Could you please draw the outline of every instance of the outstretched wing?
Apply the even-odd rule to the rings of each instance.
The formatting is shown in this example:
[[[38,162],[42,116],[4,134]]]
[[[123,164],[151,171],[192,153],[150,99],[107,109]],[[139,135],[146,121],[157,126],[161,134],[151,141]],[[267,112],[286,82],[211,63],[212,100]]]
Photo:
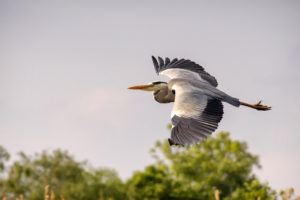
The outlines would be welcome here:
[[[217,87],[218,84],[216,79],[204,70],[204,68],[196,63],[192,61],[184,59],[179,60],[176,58],[171,61],[169,58],[165,58],[165,60],[164,60],[160,57],[158,57],[158,61],[153,55],[152,57],[153,63],[157,74],[160,74],[168,76],[172,79],[174,78],[178,78],[193,79],[198,80],[200,79],[205,81],[209,83],[215,87]]]
[[[223,106],[220,100],[210,97],[202,93],[201,91],[185,82],[178,82],[173,84],[172,89],[175,89],[175,93],[176,93],[174,105],[171,116],[172,125],[170,144],[178,144],[182,145],[198,143],[207,138],[211,133],[217,129],[218,125],[222,118],[223,114]]]

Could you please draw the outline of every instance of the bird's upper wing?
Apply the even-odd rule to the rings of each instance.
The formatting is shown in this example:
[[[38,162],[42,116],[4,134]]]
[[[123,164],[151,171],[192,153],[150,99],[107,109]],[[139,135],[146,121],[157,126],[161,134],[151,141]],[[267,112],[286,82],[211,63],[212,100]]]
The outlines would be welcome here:
[[[213,131],[217,129],[219,123],[222,118],[223,112],[223,106],[220,100],[210,97],[202,93],[199,89],[192,87],[189,83],[181,81],[173,84],[172,88],[176,92],[174,105],[171,116],[172,116],[172,126],[170,144],[180,144],[182,145],[198,143],[209,136]]]
[[[196,63],[192,61],[184,59],[179,60],[176,58],[171,61],[169,58],[165,58],[165,60],[164,60],[160,57],[158,57],[158,61],[153,55],[152,57],[153,62],[156,72],[159,74],[165,75],[170,77],[171,79],[176,78],[194,79],[197,80],[201,79],[209,83],[215,87],[217,87],[218,84],[216,79],[204,70],[204,68]]]

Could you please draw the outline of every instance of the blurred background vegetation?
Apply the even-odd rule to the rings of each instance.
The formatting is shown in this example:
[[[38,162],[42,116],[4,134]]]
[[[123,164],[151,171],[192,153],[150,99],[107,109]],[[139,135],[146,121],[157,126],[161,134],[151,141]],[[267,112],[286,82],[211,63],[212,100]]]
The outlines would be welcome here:
[[[293,188],[277,192],[270,187],[267,182],[260,181],[251,170],[255,167],[261,168],[257,155],[253,155],[248,151],[246,143],[230,139],[229,134],[222,132],[204,141],[200,144],[184,148],[176,147],[170,147],[167,141],[159,142],[150,150],[150,154],[154,159],[154,163],[148,166],[142,171],[136,171],[127,181],[122,181],[115,170],[106,168],[96,168],[89,166],[87,162],[76,161],[67,151],[57,150],[50,152],[44,151],[31,156],[20,151],[18,159],[8,165],[10,155],[4,147],[0,146],[0,199],[26,199],[30,200],[41,199],[92,200],[101,199],[118,200],[151,200],[165,199],[184,200],[204,199],[208,200],[221,199],[225,200],[258,199],[264,200],[279,199],[300,199],[299,197],[295,197]]]

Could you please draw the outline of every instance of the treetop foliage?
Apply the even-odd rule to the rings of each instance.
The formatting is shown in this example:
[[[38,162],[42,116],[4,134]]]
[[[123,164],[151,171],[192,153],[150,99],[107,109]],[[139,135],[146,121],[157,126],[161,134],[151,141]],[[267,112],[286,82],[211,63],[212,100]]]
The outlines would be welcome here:
[[[19,158],[9,166],[5,165],[10,156],[4,148],[0,146],[0,198],[4,196],[10,199],[15,199],[21,195],[27,200],[42,199],[46,185],[50,185],[51,193],[58,195],[52,199],[81,200],[97,199],[124,200],[157,200],[161,199],[190,200],[202,199],[211,200],[216,200],[214,192],[218,190],[219,199],[226,200],[257,199],[266,200],[279,199],[280,195],[284,200],[293,199],[293,191],[289,190],[278,194],[265,183],[260,181],[252,172],[254,167],[260,167],[258,156],[250,154],[245,142],[231,140],[228,133],[223,132],[211,137],[199,144],[183,148],[179,147],[170,147],[167,141],[161,142],[156,142],[155,146],[150,150],[150,154],[154,159],[154,163],[148,166],[142,171],[137,171],[125,182],[120,179],[116,171],[108,168],[96,168],[88,167],[86,161],[78,162],[66,151],[56,150],[50,153],[46,151],[32,156],[27,155],[23,152],[19,153]]]

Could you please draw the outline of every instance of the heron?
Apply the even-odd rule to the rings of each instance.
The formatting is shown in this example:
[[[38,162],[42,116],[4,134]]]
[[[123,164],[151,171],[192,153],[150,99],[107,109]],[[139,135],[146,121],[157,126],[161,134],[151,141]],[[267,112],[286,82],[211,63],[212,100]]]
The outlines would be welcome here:
[[[183,146],[198,143],[210,136],[217,128],[223,116],[223,101],[235,107],[246,106],[261,111],[266,111],[272,108],[261,104],[261,101],[255,104],[251,104],[241,101],[237,98],[233,97],[218,89],[218,83],[215,77],[206,72],[202,66],[188,59],[179,59],[175,58],[171,60],[167,56],[164,60],[160,57],[156,58],[152,55],[152,59],[155,70],[158,75],[164,75],[170,78],[170,82],[157,81],[149,83],[145,85],[140,85],[129,87],[128,89],[151,91],[156,101],[160,103],[169,103],[174,102],[173,108],[171,114],[171,122],[172,126],[171,133],[171,138],[168,139],[170,145],[179,145]]]

